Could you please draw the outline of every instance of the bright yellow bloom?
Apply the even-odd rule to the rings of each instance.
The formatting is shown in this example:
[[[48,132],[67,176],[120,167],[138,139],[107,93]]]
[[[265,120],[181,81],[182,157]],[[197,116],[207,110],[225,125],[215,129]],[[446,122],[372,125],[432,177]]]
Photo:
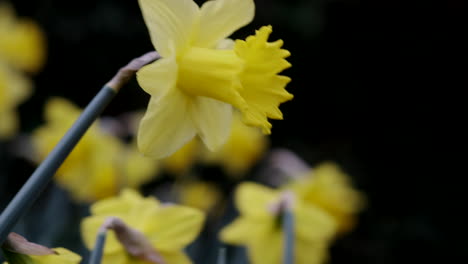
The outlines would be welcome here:
[[[159,201],[152,197],[144,198],[134,191],[128,190],[124,190],[120,196],[106,199],[95,203],[91,208],[92,216],[85,218],[82,223],[82,235],[85,243],[89,250],[93,248],[98,231],[100,227],[108,217],[114,216],[119,218],[129,226],[140,232],[146,237],[157,252],[160,253],[167,264],[182,264],[191,263],[190,259],[183,253],[184,247],[194,240],[200,231],[204,220],[204,215],[198,210],[187,207],[175,205],[163,205]],[[103,264],[140,264],[147,263],[130,256],[116,238],[114,232],[109,232],[107,237],[103,255]]]
[[[32,85],[28,79],[24,77],[21,73],[9,67],[0,61],[0,140],[11,136],[18,130],[18,118],[15,110],[18,105],[31,95]]]
[[[13,10],[9,4],[0,4],[0,60],[8,63],[20,69],[30,72],[37,72],[44,63],[45,59],[45,40],[42,32],[36,23],[28,19],[17,19]]]
[[[133,148],[125,146],[119,139],[101,129],[99,122],[92,125],[59,169],[55,178],[60,185],[70,192],[74,199],[81,201],[92,201],[117,194],[120,189],[127,186],[136,188],[156,174],[157,165],[154,161],[144,157]],[[45,118],[47,123],[35,131],[32,138],[40,160],[44,159],[55,146],[78,117],[82,111],[64,99],[54,98],[47,103],[45,111]]]
[[[64,248],[54,248],[53,250],[56,254],[42,255],[26,255],[18,253],[8,252],[6,253],[13,264],[17,263],[28,264],[79,264],[81,260],[80,256]],[[9,262],[4,262],[7,263]]]
[[[179,201],[181,204],[196,208],[208,212],[220,201],[222,196],[221,192],[217,189],[215,185],[207,182],[196,181],[198,182],[191,182],[185,183],[180,186],[180,190]]]
[[[205,162],[212,163],[220,163],[229,175],[238,177],[244,175],[252,166],[256,162],[261,158],[268,146],[268,138],[257,128],[248,126],[243,123],[238,115],[234,115],[231,133],[227,141],[219,150],[214,152],[208,151],[205,152]]]
[[[281,216],[278,211],[274,209],[281,201],[283,195],[281,191],[272,189],[253,183],[243,183],[238,187],[235,198],[236,205],[240,212],[240,217],[222,230],[220,236],[222,241],[232,244],[246,246],[252,264],[278,264],[282,263],[283,246],[284,236],[281,224]],[[327,257],[327,247],[335,232],[335,222],[329,215],[322,210],[312,205],[302,203],[301,200],[295,200],[293,204],[295,244],[294,251],[296,264],[316,264],[323,263]]]
[[[305,202],[322,208],[334,218],[338,224],[339,232],[346,232],[353,228],[356,222],[355,215],[364,208],[365,197],[359,192],[353,188],[349,178],[335,163],[328,162],[322,164],[314,169],[304,178],[291,183],[287,188],[295,190],[298,194]]]
[[[218,149],[229,137],[233,106],[242,112],[244,123],[260,127],[264,133],[270,133],[271,125],[267,118],[282,119],[282,115],[278,107],[280,103],[290,100],[292,96],[284,88],[291,79],[277,74],[291,65],[284,59],[290,55],[288,51],[281,49],[283,42],[279,40],[273,43],[267,42],[272,30],[271,26],[263,27],[245,41],[237,40],[233,43],[225,39],[232,33],[250,22],[254,15],[254,0],[219,0],[209,1],[199,7],[191,0],[140,0],[139,2],[155,48],[163,58],[142,68],[137,75],[140,85],[151,97],[146,114],[140,124],[138,139],[139,150],[158,159],[170,155],[197,135],[211,151]]]

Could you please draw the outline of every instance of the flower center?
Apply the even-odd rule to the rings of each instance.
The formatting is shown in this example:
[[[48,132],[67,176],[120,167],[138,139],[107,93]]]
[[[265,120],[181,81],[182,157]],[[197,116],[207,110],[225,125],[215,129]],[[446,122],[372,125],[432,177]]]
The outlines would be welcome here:
[[[243,61],[237,56],[233,50],[217,50],[205,48],[191,47],[178,59],[179,69],[179,77],[177,85],[181,90],[190,95],[195,96],[204,96],[228,103],[238,108],[242,109],[246,107],[246,103],[239,93],[242,87],[239,77],[243,69]]]

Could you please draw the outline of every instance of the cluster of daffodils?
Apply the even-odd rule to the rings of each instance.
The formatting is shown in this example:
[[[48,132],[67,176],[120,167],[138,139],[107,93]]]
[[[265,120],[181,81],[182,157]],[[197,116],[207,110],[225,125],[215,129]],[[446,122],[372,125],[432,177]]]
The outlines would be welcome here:
[[[99,120],[93,124],[59,169],[55,178],[59,185],[67,189],[75,200],[83,202],[93,201],[115,195],[124,187],[136,188],[157,176],[158,165],[155,161],[144,156],[138,152],[135,144],[126,144],[122,140],[105,129],[104,125]],[[64,98],[51,98],[45,106],[45,117],[46,123],[35,131],[32,136],[32,141],[37,153],[38,162],[44,159],[55,146],[82,111]]]
[[[42,33],[39,28],[34,22],[27,19],[17,19],[11,6],[2,2],[0,5],[0,140],[11,137],[17,131],[19,124],[16,109],[18,105],[31,95],[32,91],[32,84],[28,78],[24,75],[24,71],[31,73],[38,72],[44,61],[44,42]]]
[[[355,222],[356,214],[363,208],[364,200],[363,195],[351,187],[349,178],[334,163],[326,163],[316,168],[302,179],[286,185],[279,189],[273,189],[254,183],[242,183],[236,191],[235,202],[240,214],[239,218],[223,229],[220,234],[220,239],[229,244],[245,246],[248,250],[249,257],[252,264],[281,264],[284,248],[284,230],[281,225],[282,213],[280,205],[286,195],[292,196],[292,211],[295,220],[294,227],[294,256],[296,264],[316,264],[325,263],[328,257],[328,248],[330,244],[337,235],[349,230]]]
[[[270,144],[266,136],[270,134],[272,126],[269,120],[284,118],[278,106],[294,97],[284,89],[291,79],[279,74],[292,65],[285,59],[291,54],[282,47],[283,41],[268,42],[273,27],[266,25],[244,40],[232,40],[228,38],[233,32],[252,21],[255,9],[253,0],[209,0],[200,7],[192,0],[138,0],[154,46],[161,58],[139,70],[136,75],[140,86],[151,96],[147,110],[139,122],[136,142],[127,144],[100,120],[92,125],[59,169],[55,178],[59,185],[66,189],[76,201],[95,203],[90,206],[91,215],[81,221],[81,234],[87,249],[94,250],[97,236],[107,232],[107,238],[103,252],[102,264],[131,264],[135,263],[184,264],[193,263],[183,250],[201,233],[205,218],[204,212],[209,212],[224,195],[213,184],[189,179],[181,182],[178,200],[182,205],[163,203],[153,196],[143,197],[137,190],[141,185],[154,179],[161,167],[174,174],[188,175],[195,163],[220,165],[227,174],[238,180],[261,159]],[[364,206],[364,197],[351,186],[348,176],[332,163],[326,163],[275,189],[252,182],[240,183],[235,194],[235,202],[240,216],[220,231],[219,237],[223,242],[246,247],[251,264],[280,264],[283,258],[285,231],[281,222],[285,210],[290,210],[294,220],[294,264],[322,264],[327,260],[329,247],[337,235],[350,231],[356,223],[356,215]],[[0,38],[0,136],[10,134],[15,128],[14,107],[29,94],[30,85],[16,69],[35,71],[40,63],[42,54],[28,45],[38,46],[39,37],[33,24],[14,20],[10,8],[0,5],[0,35],[9,34],[14,37]],[[32,134],[37,163],[46,158],[80,114],[81,110],[65,99],[53,98],[45,106],[45,123]],[[60,263],[77,264],[82,258],[63,248],[48,249],[14,237],[12,246],[3,249],[10,263]],[[35,250],[21,251],[24,245]]]

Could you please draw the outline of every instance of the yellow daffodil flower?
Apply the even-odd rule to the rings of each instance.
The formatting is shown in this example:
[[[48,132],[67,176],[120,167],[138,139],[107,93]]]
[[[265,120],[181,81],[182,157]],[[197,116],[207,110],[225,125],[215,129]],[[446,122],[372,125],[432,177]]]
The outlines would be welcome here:
[[[114,165],[118,168],[118,175],[120,183],[119,182],[120,188],[127,187],[133,188],[135,189],[148,182],[155,178],[158,174],[160,166],[158,162],[153,159],[147,157],[140,153],[137,148],[136,143],[134,143],[127,146],[123,146],[123,150],[118,159],[119,163]]]
[[[246,124],[260,127],[264,133],[270,134],[271,126],[267,118],[282,119],[282,115],[278,107],[280,103],[290,100],[292,96],[284,88],[291,79],[277,74],[291,65],[284,59],[291,53],[281,48],[283,41],[268,42],[268,38],[272,30],[271,26],[263,27],[245,40],[230,41],[225,39],[236,30],[250,22],[254,16],[254,0],[220,0],[208,1],[200,7],[192,0],[139,0],[140,6],[154,46],[163,58],[142,68],[137,74],[139,84],[151,97],[147,111],[140,124],[138,135],[138,147],[144,154],[159,158],[169,156],[197,135],[210,150],[215,150],[222,146],[229,136],[232,117],[232,106],[240,110]]]
[[[97,200],[117,194],[120,189],[126,187],[137,187],[152,178],[156,173],[158,167],[155,161],[143,156],[133,148],[125,146],[118,138],[100,128],[98,120],[97,124],[92,125],[58,170],[55,180],[70,193],[75,200],[85,202]],[[82,111],[64,99],[54,98],[47,103],[45,113],[46,124],[34,131],[32,138],[40,160],[44,159],[55,146],[78,117]]]
[[[233,120],[231,133],[227,141],[219,150],[212,152],[208,150],[203,153],[205,153],[204,160],[208,163],[220,163],[229,175],[236,177],[239,177],[245,174],[253,165],[256,162],[261,158],[268,146],[268,139],[258,128],[245,125],[241,120],[241,118],[236,113]]]
[[[21,73],[9,67],[0,61],[0,139],[4,139],[13,135],[18,130],[18,119],[16,111],[15,112],[16,107],[28,97],[29,97],[32,91],[32,85],[28,79],[24,77]]]
[[[221,192],[217,189],[215,185],[207,182],[195,181],[197,182],[191,182],[183,183],[180,187],[179,203],[202,210],[208,212],[221,200],[222,196]]]
[[[236,192],[235,199],[236,205],[240,213],[240,217],[221,231],[220,236],[221,240],[227,243],[246,246],[252,264],[278,264],[282,263],[283,246],[284,236],[281,224],[281,213],[276,209],[281,201],[283,194],[280,190],[275,190],[253,183],[246,182],[240,185]],[[303,203],[300,199],[294,199],[292,211],[295,219],[294,228],[295,241],[294,254],[296,264],[316,264],[323,263],[327,257],[327,248],[336,231],[335,221],[326,213],[321,209],[312,205]]]
[[[365,199],[363,195],[352,187],[349,177],[341,170],[336,163],[326,162],[317,167],[307,174],[306,177],[292,182],[287,188],[295,190],[298,194],[306,203],[315,205],[323,209],[335,218],[340,232],[345,232],[351,230],[355,224],[356,220],[356,214],[363,209],[365,203]]]
[[[18,69],[24,70],[28,72],[37,72],[44,63],[45,59],[45,44],[44,35],[36,23],[28,19],[23,18],[18,20],[16,17],[14,11],[10,5],[4,3],[0,5],[0,60],[14,66]]]
[[[11,264],[21,263],[22,264],[79,264],[81,260],[80,256],[64,248],[55,248],[52,250],[56,253],[45,255],[27,255],[16,253],[11,252],[7,253],[10,260],[11,260]],[[7,263],[9,262],[4,262]]]
[[[168,157],[162,160],[162,164],[167,171],[177,176],[182,175],[188,171],[192,167],[199,157],[197,156],[200,152],[200,144],[198,139],[194,138],[174,153]]]
[[[82,236],[85,243],[89,250],[93,248],[98,231],[102,224],[110,217],[118,217],[129,226],[145,236],[154,248],[162,257],[167,264],[182,264],[191,263],[190,259],[183,253],[184,247],[194,240],[200,231],[204,220],[204,215],[198,210],[187,207],[175,205],[163,205],[156,199],[152,197],[144,198],[134,191],[126,189],[119,196],[99,201],[92,205],[91,209],[92,215],[84,219],[81,226]],[[117,239],[114,233],[110,232],[107,237],[103,255],[103,264],[127,264],[148,263],[129,255]]]

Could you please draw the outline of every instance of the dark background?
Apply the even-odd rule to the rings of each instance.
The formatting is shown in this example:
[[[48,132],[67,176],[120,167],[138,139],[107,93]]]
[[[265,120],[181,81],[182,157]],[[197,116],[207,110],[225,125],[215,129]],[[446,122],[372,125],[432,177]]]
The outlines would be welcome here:
[[[433,263],[466,262],[468,258],[467,222],[462,217],[467,205],[462,205],[465,197],[461,178],[467,175],[451,169],[462,162],[456,150],[463,150],[454,136],[460,132],[451,125],[452,121],[466,123],[466,117],[457,117],[467,103],[452,92],[453,88],[466,89],[466,77],[461,83],[455,76],[466,76],[466,25],[466,2],[453,0],[441,2],[330,0],[256,0],[256,18],[251,24],[235,33],[234,38],[245,38],[262,25],[273,24],[273,40],[281,38],[292,55],[289,60],[293,67],[285,72],[293,80],[287,88],[296,98],[280,106],[286,119],[273,122],[271,141],[273,147],[286,147],[296,152],[313,165],[325,160],[335,160],[352,176],[357,187],[367,195],[370,206],[361,214],[357,228],[350,234],[336,241],[332,249],[331,263]],[[153,49],[137,1],[99,0],[94,1],[14,0],[14,5],[19,15],[33,18],[41,25],[47,36],[48,48],[47,64],[36,77],[35,95],[20,107],[23,133],[28,133],[41,124],[43,104],[51,96],[67,97],[83,108],[115,71],[131,59]],[[115,115],[143,108],[149,98],[133,80],[111,103],[104,114]],[[12,157],[3,157],[3,161],[11,161],[16,178],[8,181],[8,190],[3,190],[2,207],[33,170]]]

